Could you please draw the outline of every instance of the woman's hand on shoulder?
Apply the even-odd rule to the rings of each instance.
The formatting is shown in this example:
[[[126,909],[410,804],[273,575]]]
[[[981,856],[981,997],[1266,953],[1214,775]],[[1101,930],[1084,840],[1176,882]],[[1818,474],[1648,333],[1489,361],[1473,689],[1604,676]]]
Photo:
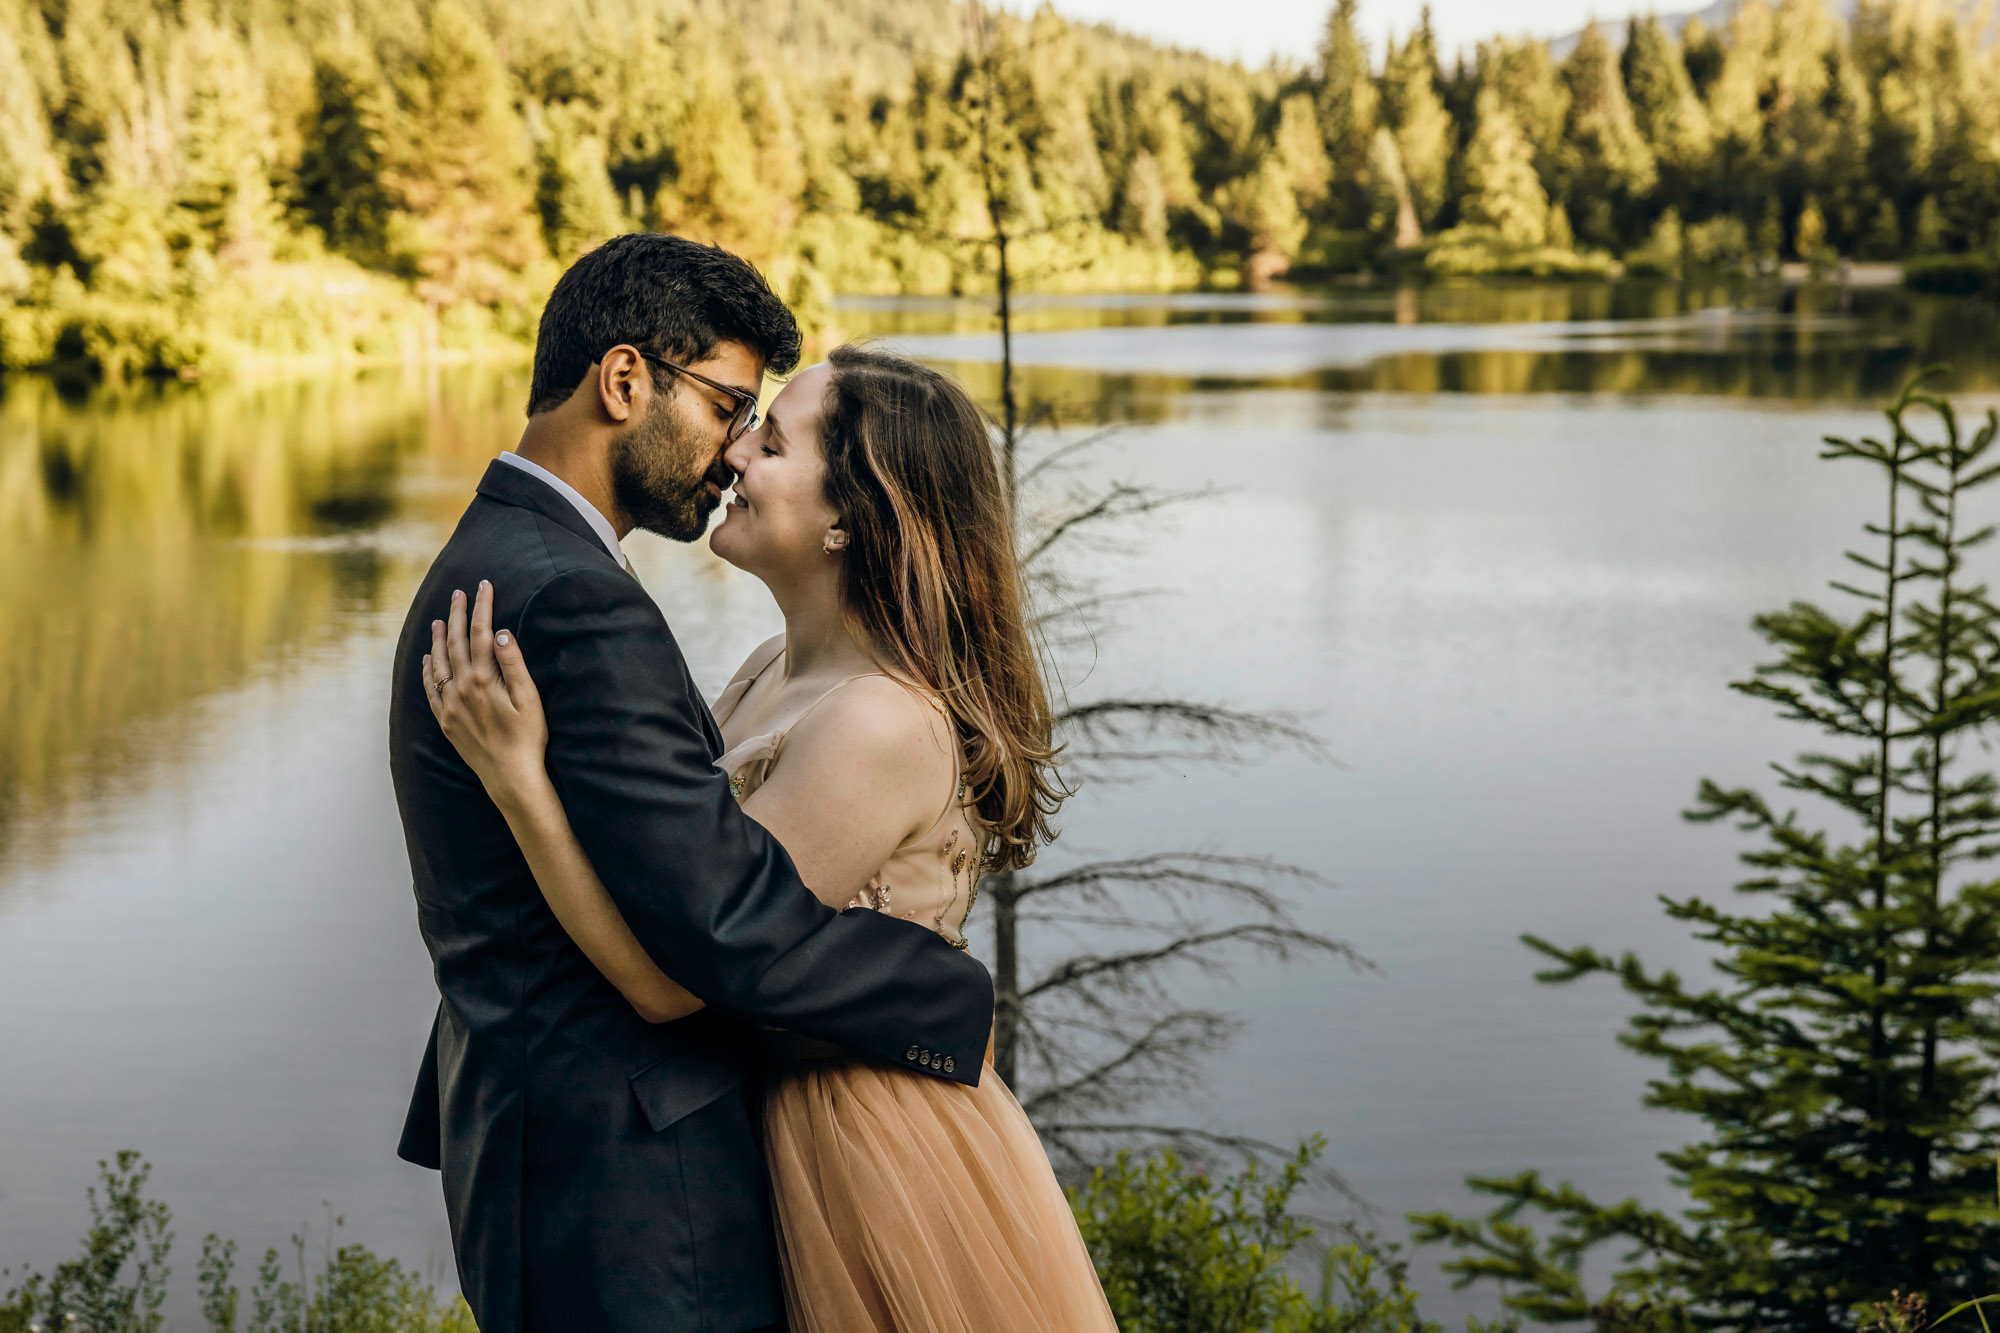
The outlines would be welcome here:
[[[786,735],[782,757],[767,782],[746,801],[743,809],[782,842],[808,885],[829,905],[843,906],[868,883],[900,845],[929,828],[942,809],[958,770],[954,733],[941,711],[916,691],[887,677],[866,677],[839,688]]]
[[[524,661],[516,635],[492,629],[492,586],[482,579],[469,611],[463,591],[453,591],[448,621],[432,621],[432,652],[423,659],[423,682],[428,703],[445,736],[474,771],[496,803],[504,806],[549,783],[544,765],[548,734],[540,697]]]

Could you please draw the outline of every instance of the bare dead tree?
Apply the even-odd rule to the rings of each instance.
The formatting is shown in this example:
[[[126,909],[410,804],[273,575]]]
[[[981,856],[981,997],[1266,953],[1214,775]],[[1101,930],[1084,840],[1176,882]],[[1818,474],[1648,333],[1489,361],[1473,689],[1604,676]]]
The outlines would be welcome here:
[[[1345,943],[1302,927],[1293,915],[1293,897],[1328,886],[1318,873],[1270,858],[1186,847],[988,875],[981,886],[992,924],[996,1004],[995,1069],[1016,1089],[1052,1154],[1071,1169],[1102,1160],[1109,1145],[1165,1140],[1250,1154],[1273,1149],[1257,1140],[1140,1118],[1133,1113],[1175,1092],[1239,1027],[1232,1015],[1182,1002],[1176,985],[1193,975],[1223,976],[1249,956],[1275,962],[1336,961],[1362,969],[1370,965]],[[1033,159],[1009,114],[1022,95],[1021,48],[982,3],[969,6],[970,95],[988,234],[960,239],[985,247],[993,256],[1001,350],[996,449],[1013,511],[1023,566],[1039,603],[1037,625],[1046,647],[1097,651],[1102,614],[1151,590],[1108,590],[1072,572],[1071,556],[1128,542],[1136,521],[1207,498],[1211,489],[1174,491],[1137,481],[1060,484],[1116,436],[1116,426],[1064,438],[1054,403],[1021,402],[1013,342],[1018,269],[1011,248],[1028,234],[1012,191]],[[1278,746],[1328,760],[1322,741],[1294,714],[1244,710],[1188,698],[1114,696],[1080,699],[1059,697],[1056,722],[1071,785],[1137,779],[1165,764],[1248,762]],[[1038,458],[1024,460],[1032,435],[1045,431],[1052,438]],[[1024,933],[1034,935],[1034,971],[1024,961]]]

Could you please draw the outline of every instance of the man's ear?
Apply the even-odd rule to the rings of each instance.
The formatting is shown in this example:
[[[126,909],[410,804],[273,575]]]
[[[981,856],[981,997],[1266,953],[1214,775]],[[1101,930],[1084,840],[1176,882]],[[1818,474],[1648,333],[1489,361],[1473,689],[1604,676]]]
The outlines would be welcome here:
[[[653,388],[650,372],[637,349],[627,344],[620,344],[608,350],[596,365],[596,387],[601,408],[614,423],[624,423],[643,413]]]

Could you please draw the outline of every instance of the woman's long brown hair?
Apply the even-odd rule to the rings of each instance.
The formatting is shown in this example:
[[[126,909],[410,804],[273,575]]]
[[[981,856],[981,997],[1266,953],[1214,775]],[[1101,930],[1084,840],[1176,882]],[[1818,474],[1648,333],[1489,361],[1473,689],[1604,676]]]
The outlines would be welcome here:
[[[869,347],[836,348],[821,430],[826,463],[826,496],[850,538],[841,559],[844,612],[890,670],[935,693],[951,716],[963,754],[968,794],[989,834],[984,863],[993,870],[1023,867],[1053,835],[1049,821],[1068,792],[1057,779],[1050,702],[1026,618],[1023,577],[1015,552],[1012,518],[997,469],[988,423],[961,385],[909,359]]]

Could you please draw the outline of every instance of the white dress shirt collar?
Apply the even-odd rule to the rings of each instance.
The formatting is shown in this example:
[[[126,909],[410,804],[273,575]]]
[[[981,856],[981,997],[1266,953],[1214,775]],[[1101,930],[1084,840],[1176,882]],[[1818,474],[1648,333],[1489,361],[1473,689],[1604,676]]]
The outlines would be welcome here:
[[[498,456],[500,461],[524,471],[547,484],[569,502],[583,518],[621,568],[629,567],[614,529],[607,519],[585,497],[557,475],[535,463],[511,451],[505,451]]]

